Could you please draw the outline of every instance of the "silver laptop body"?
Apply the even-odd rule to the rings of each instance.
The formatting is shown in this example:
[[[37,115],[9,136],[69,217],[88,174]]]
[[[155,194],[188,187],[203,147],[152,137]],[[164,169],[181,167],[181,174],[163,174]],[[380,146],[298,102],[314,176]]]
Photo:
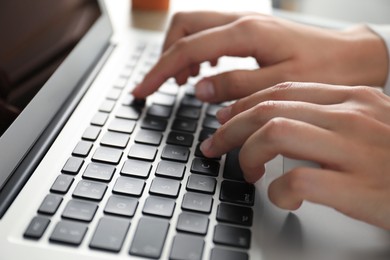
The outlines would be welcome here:
[[[228,157],[206,159],[197,150],[198,143],[218,127],[214,117],[216,109],[225,104],[203,104],[193,97],[193,85],[199,78],[190,79],[188,84],[180,88],[170,79],[158,91],[144,102],[133,100],[129,92],[157,59],[163,38],[162,32],[134,29],[118,32],[113,31],[108,12],[100,2],[101,13],[99,17],[33,99],[0,139],[0,260],[37,259],[271,259],[390,259],[390,237],[388,232],[354,220],[326,207],[307,203],[295,212],[288,212],[277,208],[268,201],[267,186],[289,168],[302,163],[279,156],[267,164],[267,174],[253,186],[243,182],[232,153]],[[223,58],[218,68],[202,65],[202,76],[230,69],[256,66],[253,60]]]

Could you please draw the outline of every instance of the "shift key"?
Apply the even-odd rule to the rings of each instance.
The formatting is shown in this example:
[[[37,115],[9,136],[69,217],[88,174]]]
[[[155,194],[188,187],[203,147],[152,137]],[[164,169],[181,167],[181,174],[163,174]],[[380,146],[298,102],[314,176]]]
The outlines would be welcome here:
[[[167,233],[169,228],[169,224],[168,220],[148,217],[144,217],[140,219],[129,253],[132,255],[134,255],[156,259],[160,258],[165,241]]]

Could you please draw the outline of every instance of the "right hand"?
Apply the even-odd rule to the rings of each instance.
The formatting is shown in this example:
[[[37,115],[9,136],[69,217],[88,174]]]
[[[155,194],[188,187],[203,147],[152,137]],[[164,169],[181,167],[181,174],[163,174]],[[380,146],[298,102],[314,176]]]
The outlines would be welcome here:
[[[309,201],[331,207],[349,216],[390,230],[390,163],[389,159],[390,149],[390,98],[375,88],[363,87],[351,87],[312,83],[283,83],[256,93],[240,100],[218,112],[217,117],[222,124],[213,136],[205,140],[199,147],[204,155],[211,158],[217,157],[235,148],[240,147],[239,160],[245,179],[249,182],[254,183],[265,174],[265,164],[279,154],[293,159],[313,161],[322,167],[316,168],[302,166],[294,168],[274,180],[270,185],[268,191],[270,200],[282,209],[294,210],[300,207],[303,201]]]
[[[374,33],[367,28],[363,26],[344,31],[331,30],[303,25],[267,15],[248,13],[190,12],[175,14],[166,37],[161,58],[147,75],[142,83],[134,89],[133,95],[138,98],[144,98],[158,89],[161,84],[171,77],[175,77],[178,84],[184,84],[190,76],[196,76],[199,72],[199,64],[205,61],[210,61],[214,65],[220,57],[225,56],[254,57],[262,69],[250,70],[237,70],[223,73],[203,79],[196,86],[196,94],[199,99],[209,102],[219,102],[238,99],[281,82],[290,81],[323,82],[336,84],[353,85],[363,84],[373,86],[383,86],[386,80],[388,68],[387,51],[383,41]]]

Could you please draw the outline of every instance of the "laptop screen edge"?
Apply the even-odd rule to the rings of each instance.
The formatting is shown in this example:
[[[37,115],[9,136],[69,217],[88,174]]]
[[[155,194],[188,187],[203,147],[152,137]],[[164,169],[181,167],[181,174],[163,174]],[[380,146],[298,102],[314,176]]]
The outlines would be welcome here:
[[[0,191],[3,189],[7,181],[26,155],[61,108],[62,105],[66,100],[77,88],[85,75],[96,62],[108,45],[113,32],[111,23],[103,1],[98,1],[102,10],[102,14],[55,72],[49,79],[20,115],[0,138],[0,150],[5,152],[0,158]]]

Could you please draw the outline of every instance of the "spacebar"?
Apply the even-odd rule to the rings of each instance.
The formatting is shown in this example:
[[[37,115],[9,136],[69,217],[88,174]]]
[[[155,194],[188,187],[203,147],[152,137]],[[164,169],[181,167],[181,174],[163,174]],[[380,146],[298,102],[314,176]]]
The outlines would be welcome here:
[[[169,224],[168,220],[149,217],[144,217],[140,219],[130,250],[129,254],[139,256],[152,258],[156,259],[160,258],[161,254],[165,241],[166,236],[169,228]]]

